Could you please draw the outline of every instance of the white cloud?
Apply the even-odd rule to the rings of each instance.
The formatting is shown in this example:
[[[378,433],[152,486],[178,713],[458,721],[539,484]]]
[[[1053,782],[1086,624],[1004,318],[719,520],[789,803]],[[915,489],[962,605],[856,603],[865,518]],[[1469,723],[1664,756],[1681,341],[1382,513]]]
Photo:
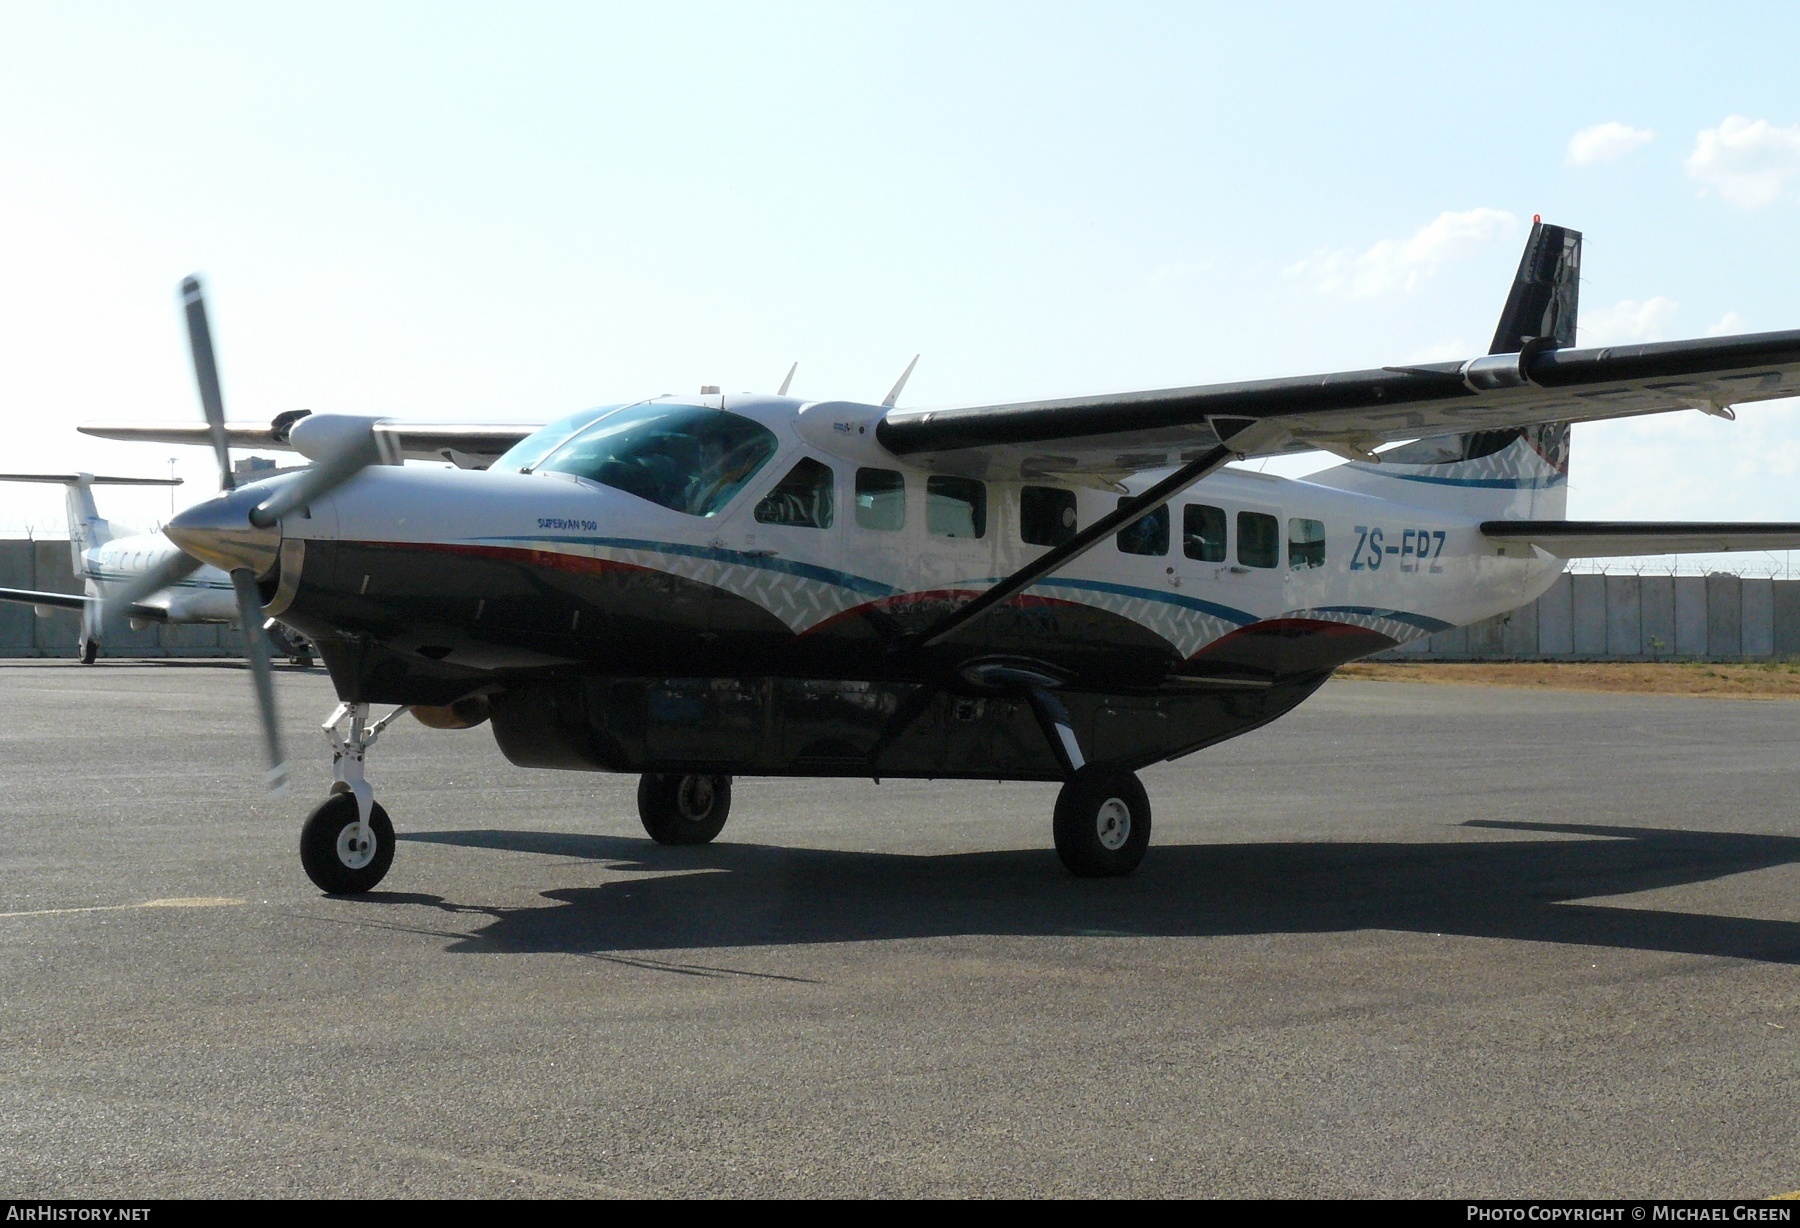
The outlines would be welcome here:
[[[1657,296],[1645,301],[1623,300],[1611,308],[1584,313],[1579,324],[1579,345],[1594,346],[1648,342],[1665,339],[1678,304],[1665,296]]]
[[[1800,180],[1800,125],[1777,128],[1764,119],[1755,121],[1736,115],[1726,118],[1719,127],[1699,132],[1694,149],[1684,163],[1689,174],[1728,202],[1744,208],[1758,208],[1776,201],[1793,180]]]
[[[1727,336],[1747,332],[1745,320],[1736,311],[1728,311],[1719,321],[1707,330],[1705,335],[1709,337]]]
[[[1618,159],[1654,139],[1654,131],[1646,129],[1636,129],[1619,122],[1607,122],[1588,127],[1578,132],[1570,139],[1565,160],[1568,165],[1581,166]]]
[[[1435,275],[1446,261],[1467,253],[1512,231],[1517,220],[1513,214],[1487,207],[1460,212],[1444,212],[1407,239],[1382,240],[1364,251],[1323,251],[1284,268],[1283,275],[1311,282],[1320,292],[1352,298],[1365,298],[1393,292],[1411,292],[1425,279]]]

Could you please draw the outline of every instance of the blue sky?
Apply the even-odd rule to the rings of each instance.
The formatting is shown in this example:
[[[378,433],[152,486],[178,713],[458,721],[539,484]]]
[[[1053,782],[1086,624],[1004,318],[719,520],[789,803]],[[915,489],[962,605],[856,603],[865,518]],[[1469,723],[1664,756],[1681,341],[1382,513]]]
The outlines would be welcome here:
[[[1486,347],[1532,213],[1585,230],[1584,342],[1800,327],[1800,97],[1792,79],[1800,11],[1790,6],[1399,6],[845,5],[169,6],[0,4],[0,411],[12,467],[165,473],[173,450],[87,442],[72,427],[93,418],[197,419],[175,287],[192,270],[207,277],[230,416],[254,421],[293,407],[442,419],[546,420],[585,405],[689,388],[770,389],[798,358],[797,394],[879,398],[915,351],[924,354],[905,399],[915,405],[1161,386],[1476,354]],[[1747,409],[1735,425],[1688,413],[1577,433],[1571,513],[1582,516],[1800,519],[1800,411],[1788,403]],[[48,491],[0,487],[0,529],[60,526],[60,501]],[[114,492],[106,510],[146,524],[167,513],[166,496]],[[188,500],[211,493],[210,463],[196,451],[181,459]]]

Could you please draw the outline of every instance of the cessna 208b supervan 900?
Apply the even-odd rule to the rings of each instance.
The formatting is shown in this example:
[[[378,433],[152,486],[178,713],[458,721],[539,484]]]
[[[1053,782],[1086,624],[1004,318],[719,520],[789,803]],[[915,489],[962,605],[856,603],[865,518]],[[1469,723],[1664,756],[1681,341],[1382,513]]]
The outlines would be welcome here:
[[[364,755],[385,723],[407,707],[433,727],[491,726],[501,750],[517,765],[641,774],[640,817],[657,841],[698,844],[719,833],[735,775],[935,777],[1063,781],[1052,824],[1057,852],[1076,875],[1126,874],[1142,859],[1151,808],[1135,771],[1257,728],[1294,708],[1345,662],[1534,600],[1573,557],[1800,547],[1800,524],[1634,524],[1566,522],[1569,423],[1692,408],[1729,417],[1733,404],[1800,394],[1800,331],[1608,348],[1576,348],[1579,234],[1535,223],[1489,354],[1462,361],[1058,401],[927,410],[771,396],[662,397],[580,413],[540,428],[422,426],[320,413],[260,432],[225,424],[198,283],[185,286],[197,375],[226,491],[174,517],[165,532],[185,552],[145,585],[207,562],[231,574],[238,598],[314,640],[342,702],[326,726],[337,750],[333,792],[304,825],[301,860],[324,891],[362,892],[383,878],[394,852],[393,828],[364,776]],[[289,445],[313,459],[311,468],[231,490],[231,442]],[[1346,463],[1299,481],[1225,468],[1229,460],[1311,449],[1341,454]],[[280,768],[265,647],[252,645],[270,759]],[[112,437],[184,438],[162,428],[86,428]],[[406,456],[443,455],[471,468],[401,467]],[[371,704],[402,706],[372,724]]]

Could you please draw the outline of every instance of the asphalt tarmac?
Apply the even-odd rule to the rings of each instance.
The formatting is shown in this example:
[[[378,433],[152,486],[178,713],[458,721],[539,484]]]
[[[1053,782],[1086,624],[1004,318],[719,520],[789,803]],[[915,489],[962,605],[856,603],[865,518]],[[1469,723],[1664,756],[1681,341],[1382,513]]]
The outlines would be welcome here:
[[[633,779],[511,768],[486,730],[438,733],[403,719],[373,751],[370,774],[402,837],[391,875],[366,898],[323,898],[298,867],[297,828],[328,782],[328,751],[315,726],[333,702],[323,674],[287,672],[278,681],[297,784],[288,798],[259,796],[260,755],[244,672],[217,663],[8,662],[0,672],[0,1195],[15,1197],[538,1195],[889,1195],[1760,1196],[1800,1189],[1800,753],[1800,704],[1337,682],[1274,727],[1144,774],[1156,815],[1150,856],[1129,880],[1075,881],[1050,849],[1051,786],[742,780],[721,841],[695,850],[656,847],[637,824]]]

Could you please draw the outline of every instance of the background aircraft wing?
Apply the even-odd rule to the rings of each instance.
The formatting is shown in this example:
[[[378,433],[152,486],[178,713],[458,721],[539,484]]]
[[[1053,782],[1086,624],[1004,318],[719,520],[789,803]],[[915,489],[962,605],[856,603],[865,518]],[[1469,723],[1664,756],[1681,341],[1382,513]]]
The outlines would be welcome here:
[[[1481,533],[1492,539],[1528,543],[1562,559],[1668,554],[1787,550],[1800,549],[1800,523],[1541,521],[1494,521],[1481,524]]]
[[[1455,362],[1070,399],[923,410],[888,410],[875,429],[884,448],[934,470],[997,479],[1044,477],[1113,481],[1130,473],[1176,465],[1201,454],[1251,421],[1278,419],[1289,436],[1249,456],[1319,449],[1361,457],[1383,442],[1563,422],[1593,421],[1697,407],[1728,416],[1733,404],[1800,395],[1800,330],[1738,336],[1599,348],[1535,348]]]
[[[83,594],[62,592],[45,592],[7,588],[0,588],[0,601],[63,609],[80,610],[86,607],[88,600]]]
[[[465,468],[484,468],[516,443],[538,429],[541,424],[498,424],[424,423],[383,420],[374,425],[375,433],[391,438],[403,459],[449,461]],[[76,429],[89,436],[130,442],[183,444],[212,447],[212,436],[206,423],[85,423]],[[292,450],[288,431],[303,415],[297,412],[280,415],[271,424],[225,423],[227,443],[232,448],[263,450]]]
[[[52,592],[0,588],[0,602],[6,602],[61,609],[82,610],[89,604],[89,598],[80,593]],[[125,616],[145,621],[164,622],[168,620],[167,608],[141,603],[134,603],[123,611]]]

